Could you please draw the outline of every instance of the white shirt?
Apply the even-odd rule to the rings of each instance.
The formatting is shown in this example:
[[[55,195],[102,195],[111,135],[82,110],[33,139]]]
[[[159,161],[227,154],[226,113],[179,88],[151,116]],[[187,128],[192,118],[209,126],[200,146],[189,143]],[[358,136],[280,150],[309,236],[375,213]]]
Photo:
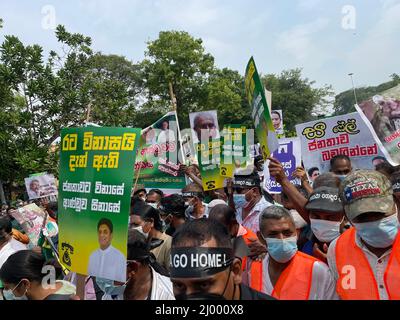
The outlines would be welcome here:
[[[313,266],[312,277],[309,300],[338,300],[335,288],[335,283],[331,275],[328,267],[325,263],[321,262],[315,262]],[[270,259],[268,254],[263,261],[263,287],[262,292],[269,295],[272,295],[274,288],[271,281],[269,274],[269,265]],[[247,277],[243,277],[246,284],[250,283],[251,279],[250,280],[251,274],[247,272]],[[246,270],[250,270],[249,268]]]
[[[150,300],[175,300],[173,292],[173,286],[170,278],[163,276],[155,271],[152,267],[150,267],[152,274],[152,284]],[[102,300],[113,300],[110,295],[104,295]],[[121,294],[114,300],[124,300],[123,294]]]
[[[236,213],[237,222],[247,228],[256,233],[259,231],[259,217],[262,211],[266,208],[273,205],[271,203],[267,202],[263,196],[261,196],[261,200],[256,204],[245,219],[243,219],[242,214],[242,208],[240,208],[236,210],[237,214]]]
[[[356,234],[356,244],[363,252],[367,259],[376,280],[378,286],[378,290],[379,294],[381,300],[388,300],[388,295],[384,280],[384,275],[387,268],[392,249],[388,250],[383,256],[379,258],[368,249],[362,242],[359,236]],[[335,239],[330,245],[328,251],[327,257],[330,270],[336,284],[339,277],[336,262],[336,246],[338,239]]]
[[[89,275],[120,282],[126,282],[126,258],[121,252],[110,245],[107,249],[103,250],[99,248],[90,255],[89,262],[88,273]]]
[[[157,141],[160,144],[168,142],[173,142],[177,139],[175,139],[175,135],[173,131],[169,129],[165,130],[162,130],[159,135]]]
[[[0,251],[0,269],[3,265],[11,255],[18,251],[25,250],[27,250],[27,246],[18,241],[11,237],[7,244],[3,246],[3,247]]]

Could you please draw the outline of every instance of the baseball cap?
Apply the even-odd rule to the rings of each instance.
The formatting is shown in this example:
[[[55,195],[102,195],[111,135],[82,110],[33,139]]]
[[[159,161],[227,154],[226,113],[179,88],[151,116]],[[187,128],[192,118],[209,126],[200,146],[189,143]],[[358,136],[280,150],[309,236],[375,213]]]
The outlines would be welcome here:
[[[345,211],[348,218],[351,221],[360,215],[367,212],[375,212],[386,213],[393,208],[394,203],[392,186],[388,178],[382,174],[376,171],[366,170],[360,170],[352,173],[345,178],[341,184],[340,189],[340,196],[344,205]]]
[[[260,187],[261,183],[260,176],[259,178],[258,174],[252,174],[250,175],[236,175],[235,174],[233,183],[234,188],[247,188]]]
[[[312,210],[325,212],[330,213],[336,213],[343,212],[343,204],[339,196],[339,189],[330,187],[322,186],[323,187],[316,188],[310,196],[307,205],[304,207],[308,210]]]

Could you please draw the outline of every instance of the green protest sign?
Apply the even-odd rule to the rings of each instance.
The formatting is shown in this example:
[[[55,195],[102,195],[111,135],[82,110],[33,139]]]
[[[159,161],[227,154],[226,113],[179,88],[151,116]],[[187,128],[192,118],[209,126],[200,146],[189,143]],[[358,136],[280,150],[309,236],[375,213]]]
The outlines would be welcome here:
[[[274,128],[265,94],[265,90],[258,73],[253,56],[247,66],[245,76],[245,90],[247,99],[252,112],[252,117],[254,121],[255,129],[260,145],[262,154],[265,161],[269,157],[271,153],[275,151],[279,146],[278,140]]]
[[[70,270],[79,274],[88,275],[118,281],[125,282],[126,274],[126,257],[128,224],[130,208],[130,200],[133,178],[133,168],[140,135],[140,129],[119,128],[100,128],[88,127],[86,128],[71,128],[62,130],[61,140],[59,199],[59,251],[62,263]]]
[[[247,130],[245,126],[232,124],[225,126],[222,132],[221,141],[221,154],[220,175],[224,177],[233,178],[235,169],[240,168],[246,167],[247,162],[250,158],[248,147],[247,138],[248,140]]]
[[[186,186],[186,179],[184,173],[180,172],[180,163],[179,158],[182,158],[181,148],[179,136],[179,126],[176,111],[167,114],[152,125],[142,131],[141,142],[140,147],[137,152],[135,168],[136,174],[139,174],[138,185],[147,189],[160,189],[167,193],[172,193],[180,190]]]
[[[224,178],[220,174],[220,163],[221,143],[217,115],[217,111],[206,111],[202,112],[192,113],[189,115],[192,131],[193,144],[197,154],[197,159],[199,166],[204,191],[209,191],[222,188],[224,187]]]

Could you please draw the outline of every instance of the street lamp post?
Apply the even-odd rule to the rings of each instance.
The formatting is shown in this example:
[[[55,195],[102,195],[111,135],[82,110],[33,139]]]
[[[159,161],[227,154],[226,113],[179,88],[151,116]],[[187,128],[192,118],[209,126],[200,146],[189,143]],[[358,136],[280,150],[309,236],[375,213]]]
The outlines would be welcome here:
[[[356,105],[358,105],[358,101],[355,88],[354,81],[353,77],[354,73],[350,73],[349,76],[351,77],[353,89],[355,99]]]

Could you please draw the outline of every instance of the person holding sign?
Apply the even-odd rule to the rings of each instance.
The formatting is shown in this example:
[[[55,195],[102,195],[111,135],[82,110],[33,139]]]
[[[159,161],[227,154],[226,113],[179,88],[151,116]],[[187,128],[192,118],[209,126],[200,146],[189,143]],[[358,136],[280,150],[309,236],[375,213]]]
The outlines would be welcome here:
[[[102,278],[120,281],[125,281],[126,271],[126,260],[123,254],[118,250],[114,248],[111,244],[113,237],[113,223],[108,219],[101,219],[98,223],[97,227],[98,233],[98,239],[100,248],[95,251],[91,254],[89,259],[88,274],[92,276],[97,276]]]
[[[235,257],[230,235],[225,227],[216,221],[202,219],[189,222],[183,226],[175,235],[173,239],[171,254],[171,280],[173,284],[174,295],[177,300],[271,300],[272,298],[241,284],[242,279],[241,272],[242,265],[240,259]]]

